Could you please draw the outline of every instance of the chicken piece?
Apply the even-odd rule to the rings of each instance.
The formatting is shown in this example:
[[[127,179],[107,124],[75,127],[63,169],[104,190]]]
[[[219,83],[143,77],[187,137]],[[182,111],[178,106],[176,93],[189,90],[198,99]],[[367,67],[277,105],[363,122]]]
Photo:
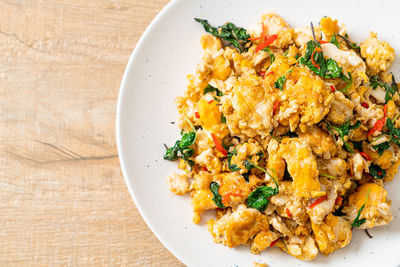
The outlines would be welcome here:
[[[337,150],[336,143],[329,134],[322,130],[317,126],[313,126],[307,128],[305,132],[299,132],[299,139],[308,143],[312,150],[314,154],[325,159],[328,159],[334,156]]]
[[[332,18],[328,17],[323,17],[320,21],[320,27],[321,31],[324,35],[325,36],[325,40],[329,41],[333,35],[338,33],[339,31],[339,27],[337,23],[337,20],[332,20]]]
[[[203,34],[205,35],[201,36],[200,41],[202,47],[205,51],[205,52],[210,54],[211,55],[212,55],[218,52],[218,51],[223,48],[221,39],[214,36],[210,34]]]
[[[312,153],[310,146],[306,143],[298,138],[287,138],[282,140],[279,151],[279,154],[283,157],[286,162],[288,171],[293,179],[293,183],[292,184],[294,193],[298,196],[303,197],[311,197],[312,191],[320,191],[320,184],[318,178],[319,173],[317,169],[317,164],[315,158]]]
[[[356,189],[356,192],[350,195],[348,204],[343,210],[344,214],[345,212],[352,222],[356,217],[358,212],[361,208],[364,203],[366,203],[359,219],[365,218],[366,222],[362,224],[359,228],[364,229],[370,228],[387,224],[392,220],[391,207],[388,201],[386,200],[387,192],[383,187],[377,184],[373,183],[369,183],[362,185]]]
[[[368,172],[368,165],[365,159],[358,153],[353,153],[355,154],[352,154],[349,160],[349,165],[352,173],[355,180],[359,180],[361,179],[364,172],[364,171]]]
[[[313,40],[312,32],[310,26],[306,26],[306,27],[299,28],[295,28],[294,31],[293,35],[294,41],[296,45],[297,46],[302,48],[305,47],[307,42],[311,40]],[[320,29],[319,25],[315,25],[314,27],[314,31],[316,36],[320,36]]]
[[[306,209],[308,215],[309,215],[311,222],[312,222],[316,224],[321,224],[325,217],[326,216],[332,212],[334,207],[337,196],[336,190],[334,188],[330,188],[332,189],[329,189],[327,193],[326,192],[327,199],[323,201],[317,205],[311,208],[308,206]],[[310,205],[316,200],[311,200],[309,205]]]
[[[378,41],[376,33],[370,32],[369,38],[364,41],[360,46],[361,52],[362,57],[366,59],[366,63],[370,69],[371,74],[376,74],[382,71],[387,71],[394,60],[395,56],[394,55],[394,50],[388,43],[383,41]]]
[[[244,74],[244,76],[240,77],[233,90],[233,94],[231,101],[233,111],[231,114],[227,114],[227,121],[231,134],[239,134],[243,133],[250,136],[254,136],[257,134],[268,135],[272,129],[271,119],[273,114],[273,104],[269,98],[265,97],[264,89],[262,87],[259,78],[253,74]]]
[[[331,104],[333,100],[333,95],[330,88],[319,77],[312,75],[308,69],[302,68],[295,68],[287,75],[287,79],[283,87],[281,98],[280,108],[278,108],[284,112],[280,112],[274,116],[278,119],[281,124],[289,126],[291,131],[295,131],[295,130],[299,124],[301,129],[307,126],[311,126],[320,122],[325,116],[329,112]],[[271,66],[269,70],[274,71],[274,75],[270,75],[264,80],[273,87],[274,82],[283,74],[280,74],[281,70],[282,61],[279,57]]]
[[[344,124],[353,114],[354,104],[351,100],[345,97],[342,92],[338,91],[337,90],[334,94],[334,101],[333,101],[331,109],[327,117],[328,120],[335,124],[340,125]]]
[[[213,200],[213,196],[212,192],[208,189],[202,189],[200,190],[196,190],[192,192],[192,196],[193,216],[193,223],[197,224],[200,222],[201,216],[202,213],[208,210],[218,208]]]
[[[282,219],[282,217],[275,215],[277,214],[273,214],[269,217],[271,225],[274,229],[281,233],[285,236],[292,236],[293,234],[285,223]]]
[[[208,223],[208,228],[214,238],[215,242],[224,244],[232,248],[246,243],[258,233],[261,231],[267,230],[269,226],[267,217],[255,209],[249,209],[242,205],[235,210],[231,213],[227,213],[222,217],[216,221],[212,219]]]
[[[301,197],[296,196],[293,192],[292,183],[289,181],[283,181],[279,183],[279,194],[271,197],[269,207],[271,204],[275,206],[276,213],[280,216],[284,218],[288,218],[300,225],[305,225],[308,218],[303,202]]]
[[[310,261],[314,259],[318,254],[318,249],[313,238],[309,235],[307,236],[295,236],[288,238],[285,239],[285,244],[282,243],[282,241],[276,243],[276,246],[287,252],[291,255],[299,259],[306,261]]]
[[[222,203],[226,206],[234,206],[245,201],[250,193],[251,191],[250,184],[246,182],[243,176],[236,172],[229,172],[227,173],[223,173],[215,176],[214,179],[220,186],[218,191],[222,198]]]
[[[272,138],[268,145],[268,154],[269,156],[267,162],[267,167],[270,172],[275,172],[276,176],[278,180],[282,180],[285,173],[285,170],[286,164],[282,157],[278,154],[279,146],[279,144],[277,140],[273,139]]]
[[[328,160],[322,160],[322,159],[317,161],[319,172],[320,170],[320,175],[325,174],[326,174],[339,178],[345,175],[346,175],[347,165],[346,161],[340,158],[336,157]]]
[[[189,188],[188,175],[185,173],[175,173],[167,177],[167,182],[169,186],[169,190],[175,194],[180,195],[182,195],[188,192]]]
[[[214,154],[213,149],[210,148],[202,152],[197,156],[196,156],[194,161],[198,164],[202,166],[204,166],[211,172],[216,173],[220,172],[222,168],[222,163],[220,159]]]
[[[350,224],[341,217],[337,217],[329,213],[325,218],[324,222],[318,224],[312,223],[312,227],[315,237],[315,241],[316,241],[321,252],[326,255],[335,251],[348,245],[352,237],[351,227]]]
[[[267,229],[267,230],[260,231],[255,237],[251,245],[251,252],[254,254],[258,254],[262,251],[269,247],[271,244],[273,242],[279,238],[278,234]]]
[[[272,46],[280,48],[285,48],[293,44],[292,35],[293,37],[293,30],[286,22],[283,18],[272,12],[270,12],[261,16],[260,20],[258,23],[258,31],[253,33],[253,36],[260,36],[262,29],[262,25],[264,25],[266,36],[270,36],[277,33],[278,37],[272,44]]]

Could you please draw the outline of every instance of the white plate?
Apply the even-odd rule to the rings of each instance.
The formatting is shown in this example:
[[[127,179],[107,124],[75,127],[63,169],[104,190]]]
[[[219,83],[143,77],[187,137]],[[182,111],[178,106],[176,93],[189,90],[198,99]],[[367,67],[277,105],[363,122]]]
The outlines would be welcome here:
[[[361,266],[400,266],[400,260],[400,181],[396,180],[387,184],[386,188],[391,199],[394,219],[388,226],[371,229],[374,239],[369,239],[362,230],[354,230],[350,245],[327,257],[319,256],[311,263],[306,263],[282,252],[277,248],[268,249],[258,256],[250,254],[248,247],[231,249],[213,242],[204,220],[198,225],[192,224],[192,209],[189,196],[176,196],[169,192],[165,180],[167,176],[177,170],[176,163],[166,161],[161,158],[165,151],[163,144],[173,144],[179,135],[179,130],[169,122],[174,121],[177,114],[174,102],[175,97],[183,93],[187,84],[186,75],[194,72],[196,64],[200,61],[202,53],[199,38],[204,32],[203,28],[193,20],[194,17],[205,18],[215,25],[221,25],[229,20],[248,29],[255,24],[261,14],[273,10],[295,27],[309,25],[311,20],[316,24],[323,15],[330,16],[347,25],[350,36],[358,42],[366,38],[370,30],[377,32],[380,39],[389,41],[396,51],[400,51],[400,36],[398,15],[400,11],[400,1],[350,1],[346,0],[320,1],[277,0],[273,1],[258,0],[250,1],[223,1],[219,0],[195,1],[177,0],[167,5],[146,30],[136,47],[129,61],[123,78],[118,102],[117,121],[117,138],[119,155],[124,176],[130,192],[141,214],[153,232],[166,247],[187,266],[252,266],[253,261],[265,262],[272,266]],[[398,58],[392,69],[400,81]]]

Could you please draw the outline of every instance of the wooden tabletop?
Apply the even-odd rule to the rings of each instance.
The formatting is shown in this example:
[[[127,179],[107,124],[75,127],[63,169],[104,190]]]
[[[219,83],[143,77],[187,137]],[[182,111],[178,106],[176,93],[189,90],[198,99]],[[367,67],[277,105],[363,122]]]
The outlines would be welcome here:
[[[118,92],[124,69],[134,46],[149,23],[168,1],[160,0],[3,0],[0,5],[0,199],[0,266],[114,266],[118,265],[143,266],[182,266],[176,258],[166,250],[151,232],[137,211],[128,192],[120,170],[115,137],[115,116]]]

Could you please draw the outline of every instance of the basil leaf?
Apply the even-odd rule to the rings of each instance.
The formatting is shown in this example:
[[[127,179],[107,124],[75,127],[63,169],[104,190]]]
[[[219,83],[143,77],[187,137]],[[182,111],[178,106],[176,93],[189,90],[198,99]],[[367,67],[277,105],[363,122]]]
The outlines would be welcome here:
[[[390,85],[380,81],[377,75],[375,75],[369,77],[370,83],[370,87],[371,85],[372,89],[376,89],[377,87],[381,87],[386,91],[385,98],[386,103],[390,100],[391,100],[393,96],[397,91],[398,90],[397,85],[396,83],[392,83],[392,85]],[[393,81],[394,77],[392,74],[392,79]]]
[[[346,215],[346,214],[342,212],[343,208],[343,206],[341,206],[334,211],[331,213],[335,216],[339,216],[338,217]]]
[[[379,165],[371,164],[369,167],[369,174],[375,179],[383,179],[386,175],[386,171],[378,166]]]
[[[370,192],[370,190],[368,190],[368,192],[366,196],[366,199],[364,203],[359,210],[357,214],[355,219],[353,221],[351,225],[353,227],[359,227],[366,222],[366,220],[365,218],[361,219],[359,218],[361,214],[361,213],[365,206],[367,202]]]
[[[248,197],[247,202],[246,200],[247,207],[252,208],[254,208],[260,211],[264,211],[267,207],[269,203],[269,199],[268,198],[279,193],[277,189],[278,188],[273,188],[266,186],[261,186],[256,189],[252,192],[250,194]]]
[[[337,48],[340,48],[339,42],[337,41],[336,36],[335,34],[331,37],[330,42],[330,43],[334,44]]]
[[[240,53],[247,51],[246,45],[249,41],[250,35],[247,34],[247,30],[243,28],[239,27],[232,23],[227,23],[221,26],[215,27],[211,26],[208,21],[203,19],[195,18],[195,21],[203,25],[205,31],[207,32],[228,42],[228,45],[232,45],[239,50]]]
[[[356,129],[361,126],[361,122],[359,121],[356,122],[355,125],[351,126],[350,124],[350,120],[346,121],[343,125],[339,126],[334,126],[327,122],[327,127],[330,132],[333,133],[332,129],[336,130],[342,140],[345,147],[350,153],[354,154],[354,152],[349,145],[345,140],[344,137],[348,135],[350,130],[352,129]]]
[[[284,75],[282,76],[275,81],[274,86],[274,87],[278,89],[283,90],[284,83],[286,82],[286,78]]]
[[[223,96],[223,93],[217,88],[210,85],[208,85],[204,90],[203,94],[205,94],[211,92],[216,92],[216,95],[219,96]]]
[[[215,182],[211,182],[210,187],[211,192],[213,193],[213,197],[212,199],[216,205],[220,208],[225,208],[225,207],[222,202],[222,198],[218,191],[220,186],[219,185],[219,184]]]
[[[177,144],[174,145],[174,146],[167,149],[166,152],[163,157],[166,160],[174,161],[178,159],[178,155],[179,149]],[[179,141],[176,142],[179,144]]]
[[[382,155],[385,150],[389,149],[390,145],[390,143],[389,142],[385,142],[377,145],[374,145],[373,148],[377,151],[380,156]]]
[[[391,136],[391,141],[392,141],[397,144],[400,144],[400,128],[396,128],[394,125],[394,122],[388,118],[387,117],[386,124],[386,125],[388,129]]]
[[[189,131],[191,132],[185,133],[183,134],[181,140],[180,144],[179,142],[179,147],[181,148],[185,148],[190,146],[193,145],[194,142],[196,137],[196,133],[193,131]]]
[[[249,160],[245,160],[243,163],[244,167],[248,170],[250,170],[255,166],[254,163]]]
[[[326,62],[326,64],[328,72],[329,73],[325,74],[325,78],[329,77],[328,76],[331,78],[339,78],[342,74],[342,68],[339,67],[336,61],[332,59],[328,59]]]
[[[343,36],[339,34],[336,34],[344,40],[349,47],[357,52],[361,51],[360,50],[360,47],[356,44],[358,43],[352,42],[350,41],[349,38],[348,34],[346,32],[345,36]]]
[[[343,93],[347,93],[348,89],[350,89],[352,85],[353,80],[350,72],[348,73],[349,77],[349,78],[343,74],[339,77],[341,79],[346,82],[347,82],[347,83],[346,87],[342,90]]]
[[[226,123],[226,118],[222,113],[221,115],[221,121],[222,123]]]
[[[243,173],[242,175],[246,181],[246,182],[250,182],[249,181],[250,172],[245,172],[247,173]]]
[[[228,168],[232,171],[237,171],[241,169],[235,164],[231,164],[231,160],[233,155],[237,155],[237,152],[235,148],[233,151],[234,152],[230,152],[227,154],[228,162]]]
[[[270,57],[270,64],[271,64],[273,63],[275,59],[275,55],[272,53],[270,48],[268,47],[265,48],[261,51],[264,51],[268,53]]]

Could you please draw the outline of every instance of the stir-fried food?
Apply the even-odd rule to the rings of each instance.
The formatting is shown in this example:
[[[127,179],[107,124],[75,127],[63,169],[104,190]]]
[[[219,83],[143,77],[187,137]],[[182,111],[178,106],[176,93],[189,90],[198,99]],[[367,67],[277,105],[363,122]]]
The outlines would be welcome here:
[[[199,224],[204,211],[215,210],[215,218],[208,221],[208,228],[215,242],[231,247],[247,245],[254,254],[275,246],[300,259],[308,261],[314,259],[320,250],[325,256],[348,245],[352,237],[352,228],[366,229],[387,224],[392,220],[391,209],[384,183],[392,180],[400,163],[400,100],[397,83],[389,68],[394,59],[394,50],[388,43],[377,39],[377,34],[373,33],[359,45],[351,40],[344,25],[328,17],[323,17],[318,25],[292,29],[278,14],[270,13],[262,16],[255,30],[247,30],[230,23],[217,27],[202,19],[196,19],[207,33],[200,38],[204,55],[194,75],[188,75],[189,85],[184,95],[175,99],[179,114],[177,124],[181,130],[181,138],[167,148],[164,159],[178,162],[181,172],[169,176],[167,180],[171,191],[179,195],[190,193],[193,207],[193,222]]]

